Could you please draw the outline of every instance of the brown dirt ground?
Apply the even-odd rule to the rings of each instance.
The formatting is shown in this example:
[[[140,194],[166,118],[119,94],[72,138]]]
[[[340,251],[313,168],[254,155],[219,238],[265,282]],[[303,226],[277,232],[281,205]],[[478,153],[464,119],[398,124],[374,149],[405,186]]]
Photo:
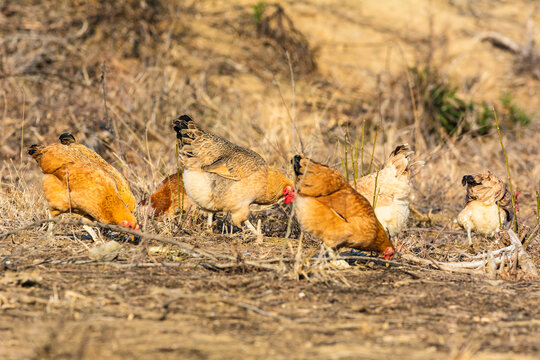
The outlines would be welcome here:
[[[13,253],[0,281],[0,356],[5,359],[91,358],[184,358],[188,359],[277,358],[379,359],[383,358],[440,359],[532,359],[540,356],[540,309],[540,282],[490,280],[478,275],[454,274],[407,265],[399,260],[388,267],[376,261],[362,260],[347,269],[312,270],[307,277],[295,278],[290,267],[280,273],[242,265],[242,260],[223,269],[215,268],[221,262],[192,258],[171,248],[148,259],[143,246],[125,245],[116,261],[104,263],[88,263],[86,247],[94,247],[76,228],[56,229],[53,239],[39,233],[27,234],[28,251],[20,254],[21,244],[2,242],[1,257]],[[286,262],[292,259],[299,240],[269,238],[262,244],[253,244],[254,239],[246,236],[203,235],[181,237],[185,241],[203,248],[236,255],[240,259],[281,259]],[[304,256],[317,249],[317,244],[308,241],[303,252]]]
[[[72,131],[79,141],[95,149],[124,173],[139,201],[176,169],[174,140],[169,121],[183,112],[192,114],[206,129],[259,152],[270,164],[286,169],[301,137],[315,159],[339,165],[338,137],[342,142],[345,127],[359,138],[362,120],[366,119],[367,149],[371,149],[375,125],[383,123],[375,149],[375,164],[380,164],[397,144],[409,142],[426,164],[413,180],[411,204],[429,217],[410,216],[409,229],[395,239],[399,255],[390,267],[375,260],[360,260],[348,269],[337,269],[313,257],[320,245],[307,238],[297,258],[298,228],[290,240],[283,240],[285,206],[266,211],[263,223],[267,236],[261,245],[248,236],[206,235],[199,225],[167,220],[156,224],[141,210],[137,215],[143,230],[238,258],[234,263],[190,257],[167,245],[162,253],[148,253],[145,246],[124,245],[116,261],[90,262],[87,249],[96,247],[79,227],[57,226],[51,235],[45,226],[0,239],[0,359],[92,358],[281,359],[299,358],[348,359],[535,359],[540,358],[540,283],[525,280],[520,270],[503,269],[494,281],[485,275],[456,274],[408,264],[400,255],[408,254],[445,261],[459,261],[476,252],[503,246],[476,236],[473,249],[465,246],[465,233],[453,222],[465,197],[460,177],[488,168],[504,178],[506,167],[495,130],[481,136],[466,134],[426,145],[415,135],[425,124],[415,124],[406,74],[407,67],[432,65],[466,100],[487,101],[501,110],[500,94],[511,91],[514,100],[532,119],[530,126],[504,126],[503,135],[514,185],[520,192],[520,236],[533,227],[536,219],[536,195],[539,180],[540,82],[529,73],[515,71],[516,56],[479,40],[482,33],[495,30],[522,45],[527,41],[527,23],[540,23],[536,1],[466,0],[341,0],[278,1],[312,48],[318,71],[305,75],[295,62],[295,111],[298,137],[291,132],[292,93],[289,67],[278,42],[255,31],[253,0],[151,1],[18,1],[0,4],[0,234],[48,217],[40,186],[41,172],[24,151],[29,144],[54,142],[62,131]],[[540,269],[540,236],[535,236],[527,250]],[[279,265],[278,270],[266,270],[242,264],[245,259]],[[99,76],[106,63],[106,98]],[[298,276],[297,261],[304,261],[305,276]],[[531,37],[540,45],[540,33],[534,29]]]

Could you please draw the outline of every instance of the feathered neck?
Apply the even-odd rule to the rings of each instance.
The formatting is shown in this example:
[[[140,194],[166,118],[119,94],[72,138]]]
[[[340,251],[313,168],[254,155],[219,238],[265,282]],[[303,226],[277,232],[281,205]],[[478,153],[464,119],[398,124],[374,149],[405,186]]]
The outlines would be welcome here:
[[[285,187],[294,185],[293,182],[284,175],[284,174],[277,170],[269,167],[268,170],[267,177],[266,192],[257,199],[256,203],[262,205],[277,203],[284,194],[283,194]]]

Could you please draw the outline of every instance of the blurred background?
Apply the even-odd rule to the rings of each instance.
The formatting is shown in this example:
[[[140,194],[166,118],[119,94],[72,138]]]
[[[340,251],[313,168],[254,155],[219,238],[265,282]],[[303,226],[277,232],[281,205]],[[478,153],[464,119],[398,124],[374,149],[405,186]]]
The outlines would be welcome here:
[[[95,149],[127,176],[139,200],[152,191],[165,175],[176,171],[175,138],[170,121],[187,112],[207,130],[260,153],[266,160],[290,173],[288,158],[299,151],[344,171],[344,156],[358,150],[364,132],[363,172],[367,170],[374,147],[375,170],[399,143],[410,143],[426,165],[416,177],[411,203],[430,219],[420,217],[414,221],[449,224],[463,205],[465,190],[461,185],[461,176],[487,169],[506,179],[505,162],[496,128],[496,115],[508,156],[514,189],[520,191],[520,221],[531,226],[536,220],[536,193],[539,189],[540,91],[539,19],[538,1],[469,0],[301,1],[115,1],[22,1],[0,2],[0,114],[1,208],[9,221],[45,217],[46,204],[39,189],[40,172],[25,150],[30,144],[55,142],[62,131],[71,131],[79,141]]]

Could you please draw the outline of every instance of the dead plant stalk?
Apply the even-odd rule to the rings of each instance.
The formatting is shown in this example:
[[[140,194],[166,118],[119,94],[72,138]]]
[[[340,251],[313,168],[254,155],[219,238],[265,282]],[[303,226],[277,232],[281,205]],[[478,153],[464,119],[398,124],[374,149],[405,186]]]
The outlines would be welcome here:
[[[508,158],[503,142],[501,131],[499,125],[497,114],[494,107],[492,108],[496,122],[496,126],[503,154],[505,159],[506,169],[512,203],[512,207],[514,212],[514,231],[518,232],[517,214],[516,210],[515,195],[513,191]]]

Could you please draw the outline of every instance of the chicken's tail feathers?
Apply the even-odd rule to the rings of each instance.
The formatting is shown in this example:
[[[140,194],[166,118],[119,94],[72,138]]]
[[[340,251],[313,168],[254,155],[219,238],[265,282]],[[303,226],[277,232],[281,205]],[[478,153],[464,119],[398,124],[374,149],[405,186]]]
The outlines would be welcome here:
[[[205,134],[205,132],[187,115],[183,115],[176,119],[173,123],[173,127],[176,132],[177,138],[179,140],[181,148],[181,154],[189,158],[195,157],[196,153],[195,149],[192,145],[193,141],[197,138]]]
[[[474,186],[481,185],[481,183],[476,181],[474,176],[472,175],[464,175],[462,179],[462,186],[471,185],[469,186]]]
[[[389,157],[385,167],[394,166],[396,170],[397,175],[405,174],[410,177],[415,174],[417,169],[423,166],[426,163],[423,161],[413,160],[414,152],[409,145],[410,144],[405,143],[397,146],[392,152]]]
[[[301,155],[294,155],[291,162],[293,166],[294,172],[296,176],[300,176],[303,175],[302,168],[302,160],[305,158]]]
[[[35,159],[38,160],[38,159],[43,153],[43,151],[42,151],[44,147],[42,145],[36,144],[34,144],[29,147],[27,153]]]
[[[138,206],[144,206],[148,205],[150,197],[148,196],[144,197],[138,204]]]
[[[466,196],[467,202],[474,200],[478,200],[488,204],[498,202],[503,208],[508,206],[512,208],[511,196],[506,183],[491,172],[491,171],[487,170],[481,173],[473,175],[465,175],[462,179],[462,185],[467,186],[467,192]]]
[[[174,119],[173,127],[176,132],[179,138],[183,137],[181,131],[184,130],[188,129],[190,124],[194,124],[194,123],[193,119],[189,116],[184,114],[184,115],[179,116],[175,121]]]
[[[173,127],[176,132],[178,138],[182,143],[182,145],[191,143],[192,140],[194,140],[195,136],[203,132],[197,124],[193,120],[189,115],[183,115],[177,118],[173,123]]]
[[[74,137],[71,133],[67,132],[63,132],[59,137],[61,144],[65,145],[69,145],[73,143],[77,143],[76,139]]]

